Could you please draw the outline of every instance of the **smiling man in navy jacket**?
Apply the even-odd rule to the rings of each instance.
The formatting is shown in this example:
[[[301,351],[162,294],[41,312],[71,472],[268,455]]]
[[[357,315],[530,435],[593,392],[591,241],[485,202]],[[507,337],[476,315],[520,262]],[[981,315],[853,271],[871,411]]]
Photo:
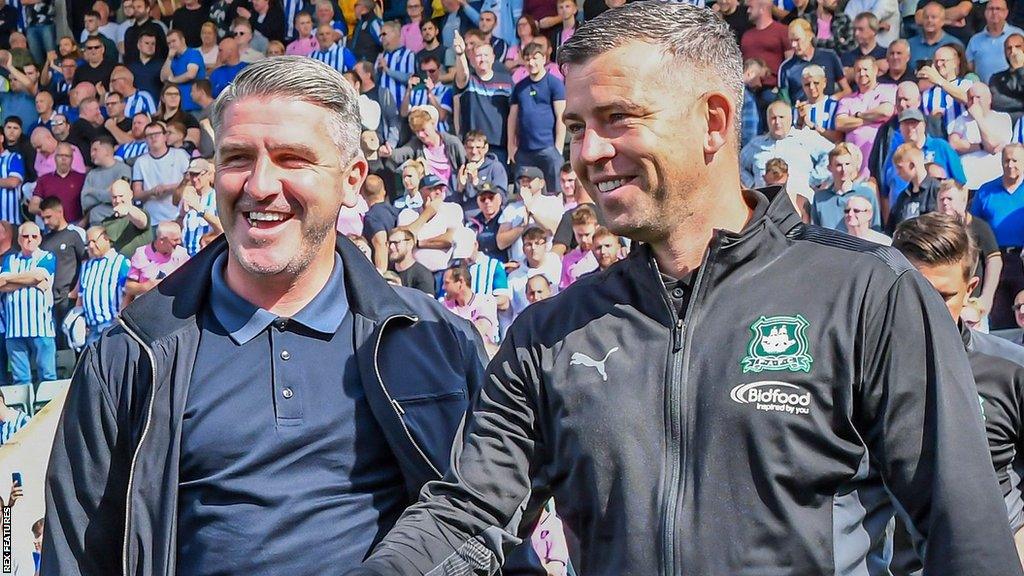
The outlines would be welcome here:
[[[55,441],[47,479],[43,574],[207,575],[322,574],[361,560],[397,519],[425,481],[441,478],[458,425],[483,375],[481,342],[471,327],[416,290],[391,290],[363,255],[347,240],[335,247],[335,221],[342,205],[354,205],[368,165],[359,154],[359,117],[355,92],[341,75],[315,59],[284,56],[248,66],[215,102],[212,118],[217,136],[216,191],[225,235],[124,311],[118,324],[87,350],[77,369]]]

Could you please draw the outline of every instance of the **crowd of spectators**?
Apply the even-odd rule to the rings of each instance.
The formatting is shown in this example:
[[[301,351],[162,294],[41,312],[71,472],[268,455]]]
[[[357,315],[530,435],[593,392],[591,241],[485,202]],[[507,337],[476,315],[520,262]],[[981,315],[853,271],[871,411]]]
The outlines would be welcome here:
[[[248,63],[282,54],[314,57],[343,73],[360,94],[361,146],[372,171],[357,207],[341,212],[337,230],[358,242],[388,280],[422,289],[477,325],[493,345],[524,307],[625,256],[629,243],[602,227],[603,215],[566,162],[565,88],[553,55],[581,23],[623,0],[453,0],[377,2],[373,0],[169,0],[103,0],[69,7],[66,23],[58,22],[53,0],[8,5],[0,22],[0,217],[5,323],[0,380],[22,383],[54,376],[54,350],[69,347],[60,328],[72,309],[85,321],[89,340],[98,336],[125,304],[152,287],[221,231],[213,189],[213,128],[207,116],[214,100]],[[732,27],[745,59],[741,170],[745,186],[782,185],[804,220],[883,244],[900,221],[937,209],[966,217],[985,250],[976,304],[981,326],[1014,328],[1013,299],[1023,287],[1024,201],[1019,194],[1024,130],[1024,31],[1024,7],[1001,0],[719,0],[707,3]]]

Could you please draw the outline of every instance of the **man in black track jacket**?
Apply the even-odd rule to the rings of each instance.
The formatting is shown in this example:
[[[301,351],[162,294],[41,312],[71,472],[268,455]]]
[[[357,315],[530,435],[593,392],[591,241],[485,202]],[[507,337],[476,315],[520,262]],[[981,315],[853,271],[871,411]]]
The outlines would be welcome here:
[[[943,297],[954,321],[958,324],[978,391],[978,399],[985,424],[991,457],[1004,498],[1010,527],[1015,536],[1019,554],[1024,550],[1024,506],[1020,486],[1018,449],[1024,442],[1024,348],[1001,338],[967,328],[959,317],[980,279],[973,274],[979,251],[970,234],[957,217],[932,213],[903,222],[896,230],[893,247],[901,251]],[[898,524],[893,569],[895,575],[919,574],[921,567],[918,555],[906,542],[906,530]]]
[[[741,190],[738,169],[742,60],[731,29],[712,12],[683,3],[650,1],[627,4],[584,23],[558,53],[567,85],[566,121],[573,165],[582,185],[600,203],[610,230],[644,244],[628,258],[523,312],[497,354],[452,455],[452,467],[443,481],[430,483],[363,565],[348,575],[493,574],[507,548],[553,495],[566,528],[579,539],[570,543],[570,556],[580,575],[886,575],[887,566],[867,562],[895,507],[913,526],[929,572],[946,576],[1021,575],[986,446],[976,392],[962,343],[941,301],[923,278],[897,251],[802,223],[785,194]]]

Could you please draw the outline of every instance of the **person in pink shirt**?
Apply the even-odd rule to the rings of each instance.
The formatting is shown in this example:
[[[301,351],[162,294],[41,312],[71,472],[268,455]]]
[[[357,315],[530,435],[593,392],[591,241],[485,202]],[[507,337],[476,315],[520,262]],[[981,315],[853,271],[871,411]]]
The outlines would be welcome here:
[[[560,80],[564,80],[564,76],[556,63],[551,61],[552,49],[550,41],[546,36],[541,35],[534,38],[533,42],[540,44],[543,48],[548,62],[545,65],[545,71]],[[529,74],[528,68],[524,65],[518,67],[512,72],[513,82],[517,83],[527,77]],[[519,46],[520,51],[525,48],[525,45]]]
[[[320,47],[313,31],[313,19],[311,15],[305,12],[299,12],[295,18],[295,23],[296,39],[288,44],[285,51],[285,55],[295,55],[308,56]]]
[[[572,228],[578,247],[568,252],[563,256],[561,279],[559,285],[560,290],[564,290],[582,276],[597,269],[599,265],[592,251],[594,235],[598,225],[597,216],[594,210],[590,206],[583,205],[576,208],[571,217]]]
[[[846,134],[845,141],[856,146],[861,152],[860,179],[868,176],[867,162],[878,131],[895,114],[896,86],[889,84],[879,84],[877,80],[878,73],[877,64],[872,55],[862,55],[854,62],[854,78],[859,90],[841,99],[836,112],[836,129]]]
[[[342,206],[336,224],[336,229],[340,235],[361,234],[363,229],[363,218],[369,208],[365,199],[361,195],[357,197],[356,205],[352,207]]]
[[[403,46],[407,49],[413,52],[418,52],[424,48],[424,41],[421,32],[420,25],[423,20],[424,10],[424,0],[408,0],[406,4],[406,11],[409,17],[410,22],[403,25],[400,31],[400,36]]]
[[[34,129],[30,137],[30,141],[36,152],[34,167],[38,176],[54,173],[56,169],[57,146],[59,142],[46,127],[41,126]],[[76,145],[72,151],[73,157],[71,167],[74,172],[85,173],[87,172],[83,157]],[[64,116],[54,114],[55,121],[68,122]]]
[[[443,277],[444,297],[444,304],[446,308],[462,318],[469,320],[480,333],[486,343],[497,343],[498,336],[497,301],[492,295],[475,293],[472,288],[472,277],[467,267],[463,264],[451,267],[446,270]]]
[[[132,256],[130,262],[131,266],[125,288],[125,306],[133,299],[150,290],[189,259],[189,255],[182,245],[182,231],[180,225],[173,221],[167,221],[159,224],[156,229],[155,239],[152,243],[139,247]]]

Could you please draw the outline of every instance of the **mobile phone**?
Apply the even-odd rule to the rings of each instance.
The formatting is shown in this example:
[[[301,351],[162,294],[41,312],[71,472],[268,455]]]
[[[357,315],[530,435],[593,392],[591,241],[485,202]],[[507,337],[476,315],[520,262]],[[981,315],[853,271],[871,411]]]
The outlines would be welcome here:
[[[920,59],[922,60],[917,60],[916,65],[916,70],[919,71],[925,66],[933,66],[933,59]]]
[[[13,472],[12,475],[12,481],[14,485],[18,486],[22,486],[22,474],[19,472]]]

